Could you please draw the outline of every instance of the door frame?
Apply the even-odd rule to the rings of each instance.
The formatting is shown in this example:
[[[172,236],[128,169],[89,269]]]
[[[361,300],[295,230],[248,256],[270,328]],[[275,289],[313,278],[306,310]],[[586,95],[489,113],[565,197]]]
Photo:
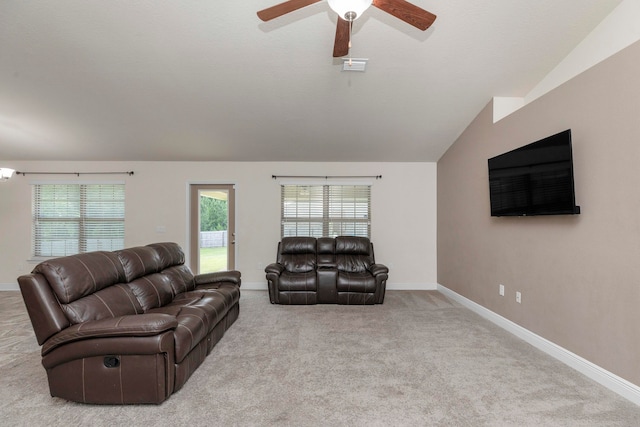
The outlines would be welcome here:
[[[198,274],[199,270],[199,207],[199,200],[198,195],[200,190],[224,190],[228,192],[228,234],[227,257],[227,267],[229,271],[235,269],[236,249],[235,241],[236,231],[235,226],[236,222],[235,193],[236,187],[235,183],[223,182],[225,183],[213,182],[189,182],[187,185],[188,198],[187,209],[187,236],[189,251],[189,266],[194,274]]]

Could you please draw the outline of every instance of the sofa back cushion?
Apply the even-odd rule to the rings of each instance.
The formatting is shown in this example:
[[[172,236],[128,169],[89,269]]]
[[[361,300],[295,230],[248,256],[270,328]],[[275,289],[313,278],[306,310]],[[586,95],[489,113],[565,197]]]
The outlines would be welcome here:
[[[172,288],[174,296],[175,295],[185,292],[194,290],[196,286],[193,274],[187,265],[182,264],[169,267],[162,270],[160,274],[167,276]]]
[[[307,273],[315,270],[316,264],[316,239],[312,237],[284,237],[279,244],[278,263],[283,265],[288,272],[297,273]]]
[[[147,246],[140,246],[121,250],[115,252],[117,255],[124,269],[126,281],[129,282],[146,275],[158,272],[161,268],[161,261],[160,256],[154,248]]]
[[[158,256],[160,270],[164,269],[171,266],[184,264],[185,260],[185,256],[183,250],[177,243],[171,242],[164,242],[162,243],[155,243],[147,245],[147,247],[154,249]]]
[[[98,251],[48,260],[37,265],[33,271],[44,276],[61,304],[68,304],[81,298],[99,291],[112,285],[125,281],[125,272],[116,254],[112,252]]]
[[[145,312],[151,309],[163,306],[171,302],[175,295],[168,275],[160,273],[154,273],[139,278],[127,284],[130,288]]]
[[[117,284],[81,298],[68,304],[62,304],[62,310],[71,324],[75,324],[93,320],[98,320],[117,317],[125,315],[138,314],[143,313],[143,309],[130,287],[126,284]]]
[[[372,247],[369,239],[365,237],[341,236],[335,237],[336,266],[338,270],[349,272],[364,272],[374,263]]]
[[[68,256],[45,261],[37,265],[32,274],[22,278],[23,295],[28,295],[29,300],[35,300],[34,304],[45,303],[51,305],[46,309],[38,308],[38,322],[45,324],[40,330],[38,339],[42,341],[65,326],[89,321],[143,313],[148,310],[170,303],[176,294],[195,289],[194,276],[184,262],[184,253],[177,243],[157,243],[143,247],[136,247],[113,252],[99,251]],[[46,292],[50,292],[51,296],[47,296]]]
[[[335,266],[335,239],[328,237],[322,237],[317,239],[317,262],[320,267],[322,265],[327,266]]]

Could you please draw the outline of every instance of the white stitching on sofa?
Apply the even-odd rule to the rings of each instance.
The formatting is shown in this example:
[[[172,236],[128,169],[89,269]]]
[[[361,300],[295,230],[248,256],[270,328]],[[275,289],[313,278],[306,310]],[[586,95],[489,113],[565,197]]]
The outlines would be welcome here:
[[[119,285],[114,285],[123,291],[129,300],[133,308],[134,308],[135,314],[139,314],[137,308],[134,303],[134,302],[129,293],[122,284],[117,284]]]
[[[115,317],[115,315],[112,310],[111,310],[109,306],[101,297],[94,293],[92,295],[99,299],[100,303],[101,301],[110,313],[112,317]]]
[[[162,307],[162,303],[159,291],[158,290],[151,280],[147,277],[149,276],[145,276],[141,278],[145,280],[152,286],[157,296],[158,300],[158,307]]]
[[[105,254],[107,253],[101,253],[102,256],[108,260],[113,267],[117,277],[120,277],[118,273],[118,269],[116,264],[112,261],[114,260]]]
[[[97,284],[94,276],[87,265],[81,260],[77,258],[74,258],[84,266],[87,271],[93,282],[93,292],[91,293],[95,293],[97,290]]]

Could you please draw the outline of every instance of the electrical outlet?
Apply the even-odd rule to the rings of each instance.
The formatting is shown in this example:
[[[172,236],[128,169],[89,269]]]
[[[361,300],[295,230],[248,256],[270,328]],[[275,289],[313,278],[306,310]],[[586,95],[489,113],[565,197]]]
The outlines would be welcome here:
[[[500,296],[504,296],[505,294],[505,288],[503,284],[500,284],[499,287],[499,294]]]
[[[521,304],[522,300],[521,292],[516,292],[516,302]]]

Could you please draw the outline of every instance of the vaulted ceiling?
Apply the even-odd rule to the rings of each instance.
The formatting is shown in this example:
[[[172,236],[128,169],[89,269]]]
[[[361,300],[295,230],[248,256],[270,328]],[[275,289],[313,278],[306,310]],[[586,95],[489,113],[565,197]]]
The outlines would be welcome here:
[[[0,5],[0,160],[207,160],[236,161],[436,161],[493,96],[524,96],[552,70],[621,0],[416,0],[412,3],[439,16],[431,28],[423,32],[373,7],[353,24],[351,57],[368,59],[366,72],[342,72],[342,59],[331,57],[337,18],[324,0],[266,23],[259,20],[256,13],[283,0],[55,0],[1,0]]]

